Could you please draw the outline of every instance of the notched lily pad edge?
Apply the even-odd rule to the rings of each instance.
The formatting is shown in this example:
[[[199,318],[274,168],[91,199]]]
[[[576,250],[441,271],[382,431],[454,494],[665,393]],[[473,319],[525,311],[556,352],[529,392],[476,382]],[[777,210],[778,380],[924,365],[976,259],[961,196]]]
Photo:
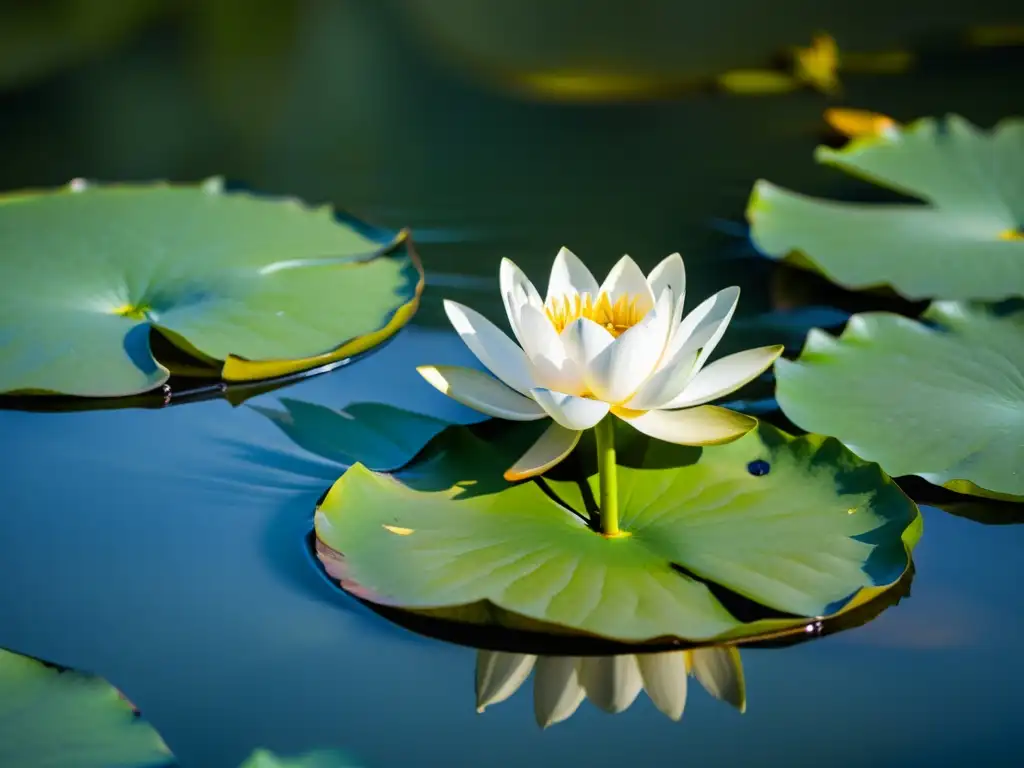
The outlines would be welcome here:
[[[789,638],[810,632],[817,636],[829,622],[866,610],[906,580],[908,590],[914,569],[912,553],[923,533],[923,518],[917,504],[874,462],[866,462],[873,465],[885,484],[890,486],[913,506],[913,518],[899,536],[907,561],[900,575],[888,583],[862,588],[851,595],[833,614],[811,617],[786,614],[761,606],[762,612],[771,617],[745,621],[740,627],[704,641],[693,641],[678,637],[660,637],[636,642],[601,636],[524,616],[505,609],[488,600],[465,605],[412,610],[378,604],[354,594],[332,578],[317,552],[345,557],[318,539],[310,517],[310,531],[305,538],[305,553],[321,576],[333,589],[359,601],[378,614],[402,626],[409,621],[424,627],[413,631],[432,636],[434,631],[449,633],[453,627],[468,628],[493,636],[485,647],[455,639],[450,642],[496,650],[507,650],[509,642],[522,642],[527,647],[552,644],[555,649],[542,651],[555,655],[603,655],[613,648],[620,654],[631,648],[649,651],[706,647],[724,644],[745,645]],[[737,613],[715,590],[723,590],[741,603],[758,604],[742,595],[714,582],[696,577],[678,566],[673,566],[706,584],[730,613]],[[546,495],[570,513],[587,521],[586,510],[578,511],[564,501],[545,483],[534,479],[525,482],[538,483]],[[831,441],[847,450],[835,437],[810,434],[794,436],[767,424],[785,442],[804,440]],[[401,468],[393,472],[376,474],[391,475],[413,466],[421,456],[430,454],[431,446],[448,431],[443,430]],[[328,487],[317,501],[316,509],[320,508],[330,491]],[[480,430],[481,423],[468,428]],[[570,650],[557,651],[563,645]]]
[[[936,488],[944,489],[966,499],[979,498],[1008,503],[1024,503],[1024,497],[990,490],[982,487],[965,478],[955,478],[942,483],[935,483],[928,479],[928,473],[915,473],[908,475],[902,475],[892,478],[902,489],[905,484],[912,487],[919,480],[927,483]],[[927,307],[919,317],[909,317],[898,313],[880,310],[859,313],[851,317],[884,316],[896,318],[900,321],[917,323],[934,332],[941,333],[947,332],[946,327],[927,317]],[[797,363],[821,356],[821,353],[811,347],[811,337],[809,336],[799,354],[794,358],[786,358],[791,362]],[[857,333],[857,329],[848,322],[837,336],[824,331],[837,344],[850,341],[851,336]],[[1015,299],[980,303],[996,312],[1011,305],[1017,306]],[[859,455],[856,451],[849,447],[842,436],[833,436],[838,440],[852,453],[865,461],[876,463]],[[792,421],[779,404],[779,412],[792,424]],[[905,490],[916,502],[920,496]],[[775,402],[778,406],[777,392]]]
[[[130,407],[153,408],[225,396],[234,406],[251,397],[291,383],[308,375],[324,373],[351,362],[389,341],[410,321],[419,309],[426,281],[423,265],[409,228],[395,232],[376,227],[330,205],[310,206],[297,197],[256,192],[241,184],[227,184],[222,176],[213,176],[196,184],[165,181],[102,183],[104,189],[184,188],[201,190],[210,194],[237,194],[299,206],[312,212],[328,209],[337,223],[349,227],[379,244],[379,248],[357,263],[364,263],[393,256],[403,245],[415,274],[412,296],[394,310],[386,323],[376,331],[346,340],[334,348],[313,357],[275,360],[251,360],[231,354],[224,362],[207,357],[192,347],[183,337],[163,329],[150,329],[150,334],[172,354],[179,353],[188,357],[184,360],[170,361],[170,366],[154,356],[168,372],[168,378],[149,392],[118,397],[83,397],[45,390],[19,390],[0,393],[0,410],[75,411]],[[78,178],[59,188],[36,188],[0,193],[0,204],[12,203],[42,195],[79,194],[94,183]],[[185,388],[176,391],[170,384],[177,370],[184,372]],[[207,378],[219,379],[216,384],[197,384]],[[236,400],[231,395],[232,390],[243,396]]]
[[[837,203],[854,202],[821,197],[786,189],[765,178],[759,178],[754,182],[743,216],[748,225],[748,241],[754,252],[760,256],[775,262],[820,275],[836,285],[851,291],[898,297],[912,303],[920,302],[930,297],[903,292],[885,280],[853,287],[842,282],[823,265],[814,260],[806,251],[796,247],[778,256],[758,247],[753,238],[753,216],[759,211],[764,211],[767,205],[763,200],[765,188],[778,189],[792,195]],[[842,165],[840,158],[892,140],[884,134],[870,134],[851,138],[838,148],[821,143],[813,150],[813,159],[819,164],[841,171],[847,176],[870,185],[875,189],[890,190],[901,198],[898,204],[907,205],[920,204],[923,208],[928,206],[915,192],[891,187],[889,183],[854,168]],[[956,113],[948,113],[941,116],[922,116],[902,126],[900,130],[902,134],[914,133],[934,126],[940,133],[945,132],[950,120],[959,120],[967,123],[973,128],[992,135],[1004,125],[1022,119],[1011,115],[997,120],[988,130],[975,125]],[[887,203],[878,202],[880,208],[886,207]]]
[[[863,589],[854,600],[834,615],[820,619],[802,619],[791,622],[774,621],[782,626],[753,635],[733,637],[729,635],[701,642],[693,642],[669,636],[640,643],[610,639],[527,618],[503,609],[489,601],[454,608],[419,610],[410,610],[377,604],[348,592],[329,574],[317,554],[318,547],[324,547],[312,529],[302,540],[303,555],[339,601],[355,600],[382,618],[402,628],[421,636],[479,650],[552,656],[598,656],[687,650],[725,645],[753,648],[783,647],[798,644],[863,626],[909,595],[915,572],[912,562],[897,581],[887,586]]]

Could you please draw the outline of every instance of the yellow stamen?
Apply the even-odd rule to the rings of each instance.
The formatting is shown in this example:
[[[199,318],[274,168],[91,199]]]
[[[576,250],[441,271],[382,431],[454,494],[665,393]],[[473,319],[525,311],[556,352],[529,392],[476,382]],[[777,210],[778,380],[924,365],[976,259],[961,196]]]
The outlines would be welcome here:
[[[135,320],[142,320],[146,319],[147,315],[151,308],[144,305],[126,304],[113,309],[112,313],[123,317]]]
[[[415,531],[413,529],[385,524],[381,526],[386,530],[394,534],[402,536],[406,536],[411,534]]]
[[[1024,241],[1024,230],[1020,229],[1009,229],[999,234],[999,239],[1009,241]]]
[[[552,299],[545,309],[547,316],[559,334],[575,320],[582,318],[590,319],[603,327],[616,337],[638,323],[646,313],[646,308],[642,311],[638,304],[641,297],[624,295],[619,297],[613,305],[607,293],[601,293],[595,302],[589,293]]]

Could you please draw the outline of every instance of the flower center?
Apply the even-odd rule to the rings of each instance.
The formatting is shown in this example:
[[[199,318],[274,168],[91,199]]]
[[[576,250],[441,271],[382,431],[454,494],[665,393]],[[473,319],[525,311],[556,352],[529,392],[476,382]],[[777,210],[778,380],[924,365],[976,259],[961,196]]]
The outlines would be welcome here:
[[[617,337],[640,321],[646,313],[638,307],[640,295],[622,295],[613,304],[607,293],[600,293],[596,302],[588,292],[550,300],[545,310],[548,317],[557,332],[561,333],[567,326],[577,319],[586,318],[595,322]]]
[[[1000,233],[999,237],[1000,239],[1009,241],[1014,240],[1024,240],[1024,229],[1019,228],[1017,229],[1011,229]]]

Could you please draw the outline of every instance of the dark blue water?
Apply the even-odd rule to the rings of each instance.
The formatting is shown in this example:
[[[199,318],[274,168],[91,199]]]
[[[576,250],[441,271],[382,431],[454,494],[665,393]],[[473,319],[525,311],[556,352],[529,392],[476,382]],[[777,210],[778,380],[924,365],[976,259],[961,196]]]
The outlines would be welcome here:
[[[0,646],[103,675],[129,695],[186,766],[232,767],[259,745],[285,754],[337,746],[366,766],[744,765],[875,766],[1020,765],[1024,756],[1019,714],[1024,703],[1024,557],[1024,527],[986,525],[927,506],[911,595],[864,627],[788,648],[743,650],[749,708],[742,716],[692,684],[682,723],[669,722],[643,696],[626,712],[610,718],[585,702],[571,719],[542,733],[533,722],[531,686],[478,716],[473,691],[475,652],[398,629],[325,583],[304,551],[314,504],[344,468],[302,451],[260,412],[216,400],[163,409],[54,413],[0,412],[3,467],[0,515]],[[296,28],[299,44],[276,56],[288,84],[267,85],[266,105],[213,103],[195,78],[186,38],[162,27],[51,78],[3,95],[1,179],[5,188],[64,182],[72,176],[198,178],[221,172],[259,188],[335,201],[378,224],[414,226],[432,285],[416,326],[359,363],[249,401],[272,408],[281,395],[339,408],[355,402],[382,402],[453,419],[476,418],[423,383],[412,369],[420,363],[470,363],[469,354],[443,326],[438,299],[450,294],[496,318],[500,312],[495,279],[500,256],[512,256],[540,283],[557,248],[567,244],[601,273],[626,251],[647,267],[675,249],[684,252],[695,298],[733,283],[742,285],[741,312],[722,349],[784,341],[797,351],[803,326],[757,316],[806,304],[855,310],[868,305],[915,309],[886,297],[855,297],[752,257],[738,222],[752,182],[762,176],[807,192],[872,198],[877,192],[811,163],[827,99],[812,92],[754,100],[699,93],[634,104],[571,105],[530,102],[435,56],[392,3],[310,3]],[[985,126],[1020,108],[1021,56],[945,49],[940,45],[911,76],[847,78],[843,104],[886,112],[899,119],[956,111]],[[826,14],[818,9],[755,53],[722,37],[714,55],[747,67],[783,43],[804,42],[819,25],[840,34],[847,5]],[[877,43],[927,45],[929,24],[905,12]],[[1003,19],[995,4],[947,13],[949,24]],[[770,411],[771,386],[762,382],[744,394]],[[1006,507],[980,505],[997,520]]]
[[[0,535],[0,635],[5,646],[106,675],[145,713],[186,766],[234,765],[256,745],[288,753],[323,746],[341,746],[367,765],[558,765],[570,760],[599,765],[687,762],[717,765],[835,764],[844,765],[1012,764],[1023,743],[1017,724],[1024,676],[1019,647],[1024,631],[1019,585],[1024,577],[1024,527],[990,527],[926,507],[926,534],[917,550],[912,595],[864,627],[790,648],[743,650],[750,699],[744,716],[693,687],[682,723],[668,721],[642,696],[629,711],[611,718],[585,703],[569,721],[542,732],[534,725],[530,688],[477,716],[473,688],[475,652],[399,630],[327,586],[311,566],[302,546],[316,499],[341,470],[298,449],[270,421],[250,408],[219,401],[164,409],[56,414],[2,413],[0,423],[7,451]],[[468,363],[467,354],[447,334],[413,329],[360,364],[290,387],[286,395],[340,408],[352,402],[382,402],[455,418],[474,417],[407,374],[412,362]],[[274,392],[251,402],[274,406]]]

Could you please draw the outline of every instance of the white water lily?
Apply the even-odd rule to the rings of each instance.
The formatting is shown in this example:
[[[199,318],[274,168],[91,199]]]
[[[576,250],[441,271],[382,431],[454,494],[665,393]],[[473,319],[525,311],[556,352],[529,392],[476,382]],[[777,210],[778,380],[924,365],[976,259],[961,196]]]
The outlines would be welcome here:
[[[644,688],[656,707],[675,722],[681,719],[686,704],[688,676],[694,676],[714,698],[726,701],[743,712],[746,707],[744,678],[739,652],[735,647],[722,646],[685,651],[599,657],[561,657],[478,651],[476,674],[477,712],[511,697],[534,670],[534,709],[537,722],[543,728],[565,720],[573,714],[586,697],[605,712],[616,713],[626,710]]]
[[[554,423],[505,475],[511,482],[542,474],[566,457],[578,443],[583,430],[600,425],[610,412],[651,437],[682,445],[709,445],[732,441],[753,429],[757,419],[706,403],[737,390],[769,368],[782,351],[782,346],[759,347],[730,355],[704,366],[731,321],[739,295],[738,287],[724,288],[684,317],[685,269],[680,254],[671,254],[646,276],[632,259],[624,255],[600,286],[586,266],[570,250],[562,248],[554,261],[545,300],[515,263],[505,258],[500,267],[500,288],[511,328],[519,344],[476,311],[448,300],[444,308],[457,333],[493,376],[475,369],[451,366],[422,366],[417,370],[437,389],[467,406],[498,418],[527,421],[551,417]]]

